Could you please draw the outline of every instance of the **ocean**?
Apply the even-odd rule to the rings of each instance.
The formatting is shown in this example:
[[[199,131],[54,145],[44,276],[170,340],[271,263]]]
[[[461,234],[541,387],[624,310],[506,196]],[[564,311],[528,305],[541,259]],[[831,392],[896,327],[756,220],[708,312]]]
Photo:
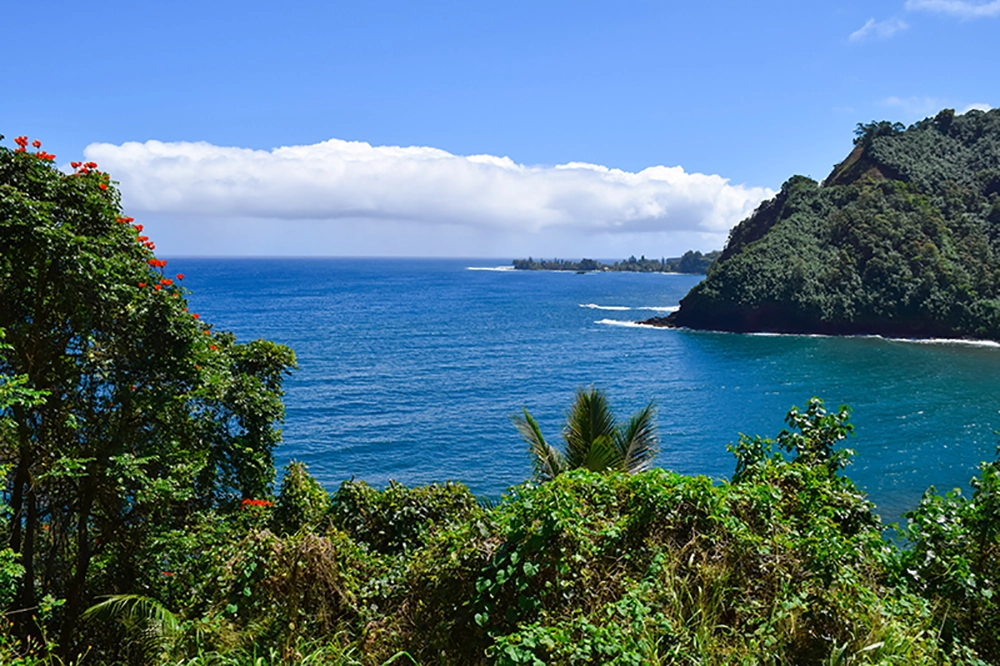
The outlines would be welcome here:
[[[351,477],[382,487],[391,480],[411,485],[450,480],[466,484],[476,495],[495,496],[532,476],[531,461],[509,417],[527,407],[550,443],[560,444],[560,427],[578,386],[603,388],[620,418],[655,400],[662,448],[657,465],[679,472],[728,479],[736,461],[726,449],[741,433],[775,437],[789,408],[818,396],[831,408],[849,404],[857,434],[846,443],[857,452],[846,473],[868,493],[885,522],[898,521],[930,485],[967,492],[978,461],[994,458],[1000,437],[1000,345],[902,341],[877,338],[731,334],[636,327],[633,322],[670,311],[701,276],[612,273],[586,274],[499,270],[500,260],[329,258],[173,258],[167,273],[184,272],[191,311],[244,341],[264,337],[294,348],[300,367],[286,381],[284,441],[277,451],[279,465],[300,459],[329,491]]]

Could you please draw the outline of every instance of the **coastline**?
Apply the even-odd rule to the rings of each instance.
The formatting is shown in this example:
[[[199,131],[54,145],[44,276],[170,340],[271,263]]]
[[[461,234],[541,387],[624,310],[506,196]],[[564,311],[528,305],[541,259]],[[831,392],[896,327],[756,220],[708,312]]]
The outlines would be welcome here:
[[[820,332],[808,330],[776,330],[750,329],[742,330],[691,326],[677,323],[675,315],[680,311],[675,311],[666,316],[660,316],[629,323],[636,327],[699,331],[703,332],[765,336],[786,336],[840,338],[870,338],[902,343],[936,345],[949,345],[1000,349],[1000,341],[984,338],[977,338],[936,335],[894,335],[877,332]]]

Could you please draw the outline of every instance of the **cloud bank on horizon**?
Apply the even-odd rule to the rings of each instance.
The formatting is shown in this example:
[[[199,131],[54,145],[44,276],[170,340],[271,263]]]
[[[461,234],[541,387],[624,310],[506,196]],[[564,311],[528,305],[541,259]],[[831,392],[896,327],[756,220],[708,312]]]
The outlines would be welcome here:
[[[724,238],[724,234],[774,192],[768,188],[733,185],[721,176],[686,172],[682,167],[652,166],[636,173],[578,162],[549,166],[525,166],[505,157],[486,155],[459,156],[431,147],[372,146],[368,143],[333,139],[316,144],[275,148],[270,151],[218,146],[202,142],[91,143],[85,150],[86,159],[96,161],[121,183],[125,206],[131,214],[146,212],[179,218],[335,221],[385,221],[429,228],[445,225],[495,233],[535,234],[555,230],[562,234],[589,235],[691,232]]]

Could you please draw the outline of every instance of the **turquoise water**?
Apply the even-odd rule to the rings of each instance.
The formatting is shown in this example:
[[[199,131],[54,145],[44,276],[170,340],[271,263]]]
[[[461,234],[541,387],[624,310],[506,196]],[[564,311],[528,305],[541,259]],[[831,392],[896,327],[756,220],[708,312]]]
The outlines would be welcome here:
[[[452,479],[466,483],[476,494],[495,495],[531,476],[531,464],[508,416],[527,406],[553,443],[576,387],[594,385],[606,390],[617,412],[624,416],[652,399],[657,402],[663,449],[658,465],[681,472],[723,478],[731,474],[735,463],[725,447],[742,433],[775,436],[788,409],[818,395],[830,405],[850,404],[857,435],[848,443],[858,453],[847,473],[868,492],[885,520],[897,520],[932,483],[941,489],[967,486],[979,461],[994,457],[1000,425],[1000,347],[930,344],[867,338],[743,335],[642,328],[625,325],[671,308],[700,278],[696,276],[639,274],[587,274],[467,270],[498,265],[496,260],[331,259],[171,259],[170,268],[185,273],[192,311],[244,340],[262,336],[294,347],[301,367],[286,381],[287,418],[278,460],[301,459],[330,490],[351,476],[381,485],[393,479],[410,485]]]

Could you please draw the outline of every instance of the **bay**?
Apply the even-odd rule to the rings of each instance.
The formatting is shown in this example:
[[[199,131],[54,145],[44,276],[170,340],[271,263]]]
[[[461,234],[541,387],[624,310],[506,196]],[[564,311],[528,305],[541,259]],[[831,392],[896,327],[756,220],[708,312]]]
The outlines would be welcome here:
[[[741,433],[776,436],[788,409],[818,395],[832,408],[848,403],[857,434],[847,444],[858,452],[847,474],[868,492],[886,521],[898,520],[929,486],[966,489],[979,461],[995,456],[1000,420],[1000,348],[988,345],[934,344],[878,339],[728,334],[644,328],[628,325],[673,308],[701,276],[612,273],[585,274],[492,270],[498,260],[404,259],[173,258],[169,267],[184,274],[192,312],[243,340],[264,337],[293,347],[300,366],[286,381],[284,441],[277,452],[278,464],[300,459],[330,491],[351,477],[382,486],[391,479],[410,485],[449,480],[465,482],[475,494],[493,496],[531,476],[531,463],[509,417],[526,407],[536,418],[550,442],[558,442],[561,422],[578,386],[603,388],[622,417],[655,399],[663,449],[657,464],[679,472],[727,478],[735,463],[727,448]]]

